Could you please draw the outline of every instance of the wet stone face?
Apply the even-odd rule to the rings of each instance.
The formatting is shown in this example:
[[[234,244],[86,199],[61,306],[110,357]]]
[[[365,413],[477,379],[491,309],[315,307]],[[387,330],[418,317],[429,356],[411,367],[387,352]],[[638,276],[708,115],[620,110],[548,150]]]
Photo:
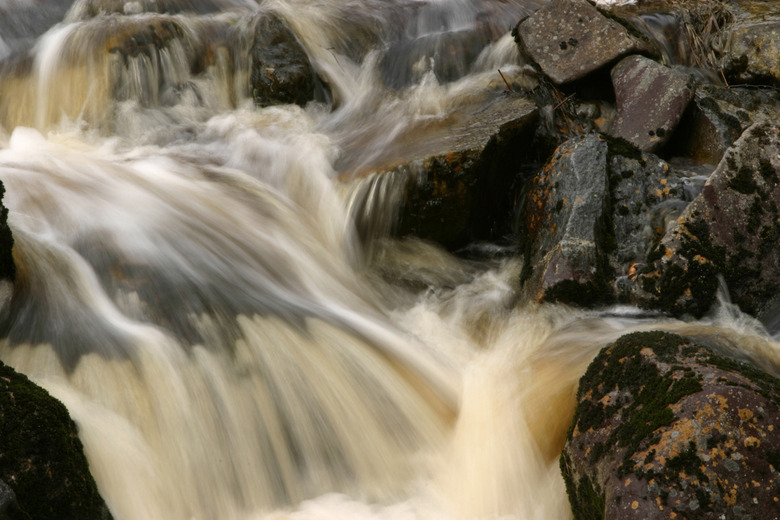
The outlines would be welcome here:
[[[735,518],[745,514],[755,518],[772,518],[780,508],[780,452],[776,447],[780,441],[780,381],[753,367],[730,359],[691,339],[663,332],[641,332],[624,336],[601,352],[593,362],[580,383],[575,419],[561,459],[561,465],[574,510],[608,519],[637,518]]]

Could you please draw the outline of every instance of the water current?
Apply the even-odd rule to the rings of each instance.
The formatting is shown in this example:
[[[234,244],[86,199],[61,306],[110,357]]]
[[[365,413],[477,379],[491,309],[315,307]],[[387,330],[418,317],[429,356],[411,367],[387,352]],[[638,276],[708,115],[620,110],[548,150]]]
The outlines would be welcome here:
[[[571,516],[557,460],[572,413],[577,380],[601,346],[632,329],[661,327],[736,337],[745,354],[774,362],[778,348],[762,328],[724,302],[705,322],[684,324],[623,308],[589,312],[517,301],[515,285],[523,260],[514,255],[484,255],[488,260],[464,260],[423,241],[390,237],[398,199],[393,183],[368,182],[364,172],[394,159],[415,142],[444,131],[458,108],[505,89],[496,69],[519,81],[525,70],[508,30],[538,2],[449,0],[127,0],[7,0],[0,8],[0,173],[15,241],[16,282],[0,288],[2,298],[0,358],[42,385],[65,404],[76,422],[99,489],[117,520],[384,519],[565,519]],[[292,27],[326,86],[306,108],[290,105],[255,108],[248,83],[252,30],[262,12],[275,12]],[[433,59],[425,55],[413,63],[402,59],[415,42],[479,29],[486,41],[453,78],[437,78]],[[139,44],[138,33],[176,26],[174,38]]]

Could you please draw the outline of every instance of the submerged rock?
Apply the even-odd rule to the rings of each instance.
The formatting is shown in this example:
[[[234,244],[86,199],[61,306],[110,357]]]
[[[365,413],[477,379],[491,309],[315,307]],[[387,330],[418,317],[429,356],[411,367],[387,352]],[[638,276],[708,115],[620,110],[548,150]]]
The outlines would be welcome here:
[[[289,27],[277,15],[267,14],[259,19],[255,31],[255,37],[251,52],[251,73],[250,80],[253,98],[257,106],[266,106],[276,104],[297,104],[302,106],[315,98],[315,73],[305,50]]]
[[[636,518],[775,518],[780,510],[780,453],[776,447],[780,442],[780,381],[752,366],[721,355],[706,344],[723,347],[723,338],[686,338],[665,332],[640,332],[624,336],[603,350],[594,360],[580,382],[574,419],[560,461],[575,518],[603,518],[609,520]]]
[[[647,46],[640,40],[633,36],[619,23],[604,16],[592,5],[585,0],[553,0],[517,25],[516,32],[518,42],[524,50],[540,67],[543,72],[556,84],[564,84],[584,77],[602,67],[626,55],[648,51]]]
[[[611,74],[616,97],[617,117],[611,133],[617,137],[625,139],[644,151],[657,151],[666,144],[680,121],[688,104],[694,95],[693,80],[682,72],[661,65],[650,59],[640,56],[631,56],[622,60],[612,69]]]
[[[108,520],[111,516],[90,473],[76,427],[64,406],[45,391],[14,370],[0,363],[0,478],[8,487],[3,492],[7,518],[45,520]]]
[[[638,303],[679,315],[702,316],[715,301],[719,275],[723,276],[733,299],[744,311],[755,315],[759,314],[780,296],[780,216],[777,209],[780,204],[780,128],[772,124],[757,124],[750,127],[726,154],[703,188],[702,193],[688,206],[675,225],[648,256],[648,267],[639,277]]]

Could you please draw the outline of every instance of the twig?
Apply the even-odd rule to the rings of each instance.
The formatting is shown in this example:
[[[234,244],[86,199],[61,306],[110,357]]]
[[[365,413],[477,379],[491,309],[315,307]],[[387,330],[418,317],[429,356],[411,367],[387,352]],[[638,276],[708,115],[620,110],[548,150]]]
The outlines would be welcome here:
[[[565,98],[557,105],[553,108],[553,112],[555,111],[563,105],[568,101],[575,96],[575,94],[571,94]]]
[[[506,86],[509,91],[514,93],[515,92],[512,88],[507,80],[504,76],[502,72],[498,68],[498,72],[501,77],[506,85]]]

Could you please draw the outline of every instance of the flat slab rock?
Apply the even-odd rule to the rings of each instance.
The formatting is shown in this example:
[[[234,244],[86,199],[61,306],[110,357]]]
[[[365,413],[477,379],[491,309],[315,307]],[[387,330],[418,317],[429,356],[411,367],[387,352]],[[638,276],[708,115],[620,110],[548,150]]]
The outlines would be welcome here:
[[[698,195],[680,216],[677,223],[663,238],[658,246],[648,257],[648,268],[638,276],[638,304],[679,315],[702,316],[715,301],[719,275],[724,277],[732,299],[743,311],[757,315],[780,297],[780,204],[780,127],[773,124],[755,124],[749,128],[727,152]]]
[[[693,95],[694,88],[690,77],[680,72],[662,65],[642,56],[630,56],[620,61],[611,71],[611,75],[616,97],[617,115],[611,135],[625,139],[644,151],[656,151],[666,144],[680,121]]]
[[[653,331],[628,334],[598,353],[580,382],[574,421],[561,456],[561,467],[575,518],[602,518],[608,520],[660,518],[676,519],[693,518],[714,519],[733,518],[771,519],[780,516],[780,397],[780,380],[754,367],[723,355],[737,349],[721,337],[690,338],[664,332]]]
[[[410,235],[440,243],[449,248],[457,248],[474,240],[487,239],[490,223],[497,219],[506,220],[499,212],[511,210],[512,186],[526,154],[531,153],[530,146],[538,117],[536,105],[523,97],[501,95],[475,111],[464,115],[435,140],[414,145],[412,155],[401,159],[393,166],[379,170],[378,175],[400,175],[406,178],[402,204],[396,233],[401,236]]]
[[[517,25],[517,32],[522,48],[541,68],[544,73],[556,84],[564,84],[581,78],[621,57],[646,50],[644,43],[629,34],[627,30],[617,22],[602,15],[595,7],[585,0],[553,0]]]

